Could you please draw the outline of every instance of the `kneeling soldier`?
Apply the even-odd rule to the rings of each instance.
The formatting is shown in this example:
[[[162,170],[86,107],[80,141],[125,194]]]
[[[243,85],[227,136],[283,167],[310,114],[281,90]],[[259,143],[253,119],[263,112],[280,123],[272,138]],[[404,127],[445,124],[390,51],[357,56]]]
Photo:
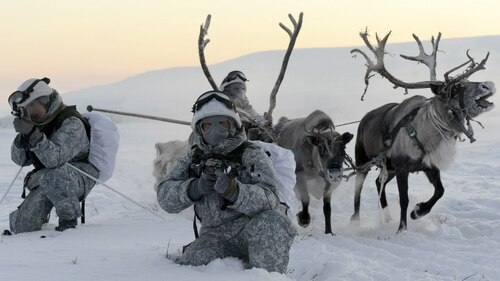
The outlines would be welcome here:
[[[57,91],[48,86],[50,79],[30,79],[25,82],[9,98],[9,103],[16,117],[13,122],[14,128],[18,134],[14,140],[11,149],[11,158],[17,164],[23,166],[33,165],[35,169],[26,176],[24,186],[30,191],[22,204],[9,216],[11,232],[18,233],[40,230],[42,225],[47,222],[50,211],[54,206],[59,219],[59,224],[55,230],[63,231],[69,228],[75,228],[77,224],[77,218],[81,216],[79,201],[83,200],[94,186],[95,182],[68,167],[65,163],[70,163],[94,177],[98,177],[99,171],[87,160],[89,152],[89,139],[88,135],[90,128],[86,120],[76,111],[76,107],[64,105],[61,97]]]
[[[237,257],[248,263],[250,267],[264,268],[269,271],[286,272],[289,256],[289,250],[296,232],[288,218],[278,211],[280,203],[278,197],[278,183],[271,160],[262,149],[246,141],[246,137],[242,127],[242,123],[230,98],[224,92],[210,91],[200,96],[193,107],[194,116],[191,124],[194,136],[194,145],[187,155],[180,159],[166,178],[158,187],[158,202],[162,208],[171,213],[177,213],[193,204],[196,213],[202,224],[199,237],[188,246],[177,262],[181,264],[198,265],[206,264],[215,259],[227,257]]]

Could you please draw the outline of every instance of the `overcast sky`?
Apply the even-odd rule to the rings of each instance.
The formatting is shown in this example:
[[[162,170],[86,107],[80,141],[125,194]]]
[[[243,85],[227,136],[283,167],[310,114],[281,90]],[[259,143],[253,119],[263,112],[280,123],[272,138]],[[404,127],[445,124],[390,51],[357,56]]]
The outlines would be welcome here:
[[[367,26],[373,32],[385,33],[392,30],[391,42],[411,41],[413,32],[419,35],[422,40],[426,40],[441,31],[444,39],[451,38],[500,34],[498,16],[500,2],[495,0],[439,0],[435,1],[381,0],[332,1],[328,0],[254,0],[250,1],[220,0],[211,1],[205,0],[95,0],[77,1],[53,0],[39,1],[18,0],[14,1],[2,1],[0,5],[0,98],[5,101],[7,96],[27,78],[48,76],[53,80],[53,86],[63,93],[69,91],[112,82],[147,71],[178,66],[198,66],[197,41],[199,27],[209,13],[213,15],[208,37],[211,41],[206,50],[207,62],[211,64],[258,51],[285,49],[288,44],[288,36],[278,25],[279,21],[291,27],[287,14],[292,13],[297,19],[300,12],[304,11],[304,21],[301,33],[296,44],[296,48],[351,46],[362,44],[358,33]],[[1,108],[8,105],[3,101]]]

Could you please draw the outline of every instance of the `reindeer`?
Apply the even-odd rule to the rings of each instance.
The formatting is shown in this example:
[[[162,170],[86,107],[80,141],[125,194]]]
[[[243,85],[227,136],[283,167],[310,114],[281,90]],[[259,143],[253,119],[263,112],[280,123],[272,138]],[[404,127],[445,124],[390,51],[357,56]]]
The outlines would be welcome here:
[[[297,215],[299,225],[306,228],[310,222],[310,216],[308,209],[310,199],[309,192],[318,197],[323,196],[323,210],[325,221],[325,233],[333,234],[331,226],[331,203],[330,205],[332,191],[339,185],[343,177],[343,166],[346,155],[345,150],[345,146],[354,136],[347,132],[342,135],[335,131],[333,122],[329,116],[320,110],[316,110],[305,118],[301,118],[289,120],[285,117],[281,117],[274,129],[277,135],[276,142],[279,146],[292,150],[294,154],[296,165],[295,171],[296,175],[296,184],[294,188],[295,192],[299,197],[302,204],[302,210]]]
[[[376,36],[378,46],[374,47],[369,43],[367,30],[359,34],[367,46],[375,54],[376,64],[360,49],[352,49],[351,54],[359,53],[367,60],[367,68],[365,79],[366,87],[362,97],[366,94],[369,79],[374,71],[391,82],[395,88],[400,87],[406,90],[429,88],[435,96],[428,98],[418,95],[409,98],[400,103],[389,103],[367,113],[360,122],[355,145],[355,161],[358,170],[355,181],[354,212],[350,220],[359,220],[360,196],[364,181],[372,165],[378,165],[382,170],[376,181],[380,204],[383,209],[387,207],[385,185],[396,176],[401,210],[397,234],[407,229],[408,188],[408,176],[410,172],[423,171],[434,187],[434,193],[428,201],[417,203],[411,214],[411,219],[417,219],[429,213],[434,205],[445,194],[439,171],[452,164],[455,153],[455,146],[462,133],[468,137],[471,143],[475,141],[470,121],[481,113],[491,110],[495,105],[486,100],[496,92],[493,82],[471,82],[467,79],[474,73],[484,68],[490,53],[478,64],[467,52],[468,61],[444,73],[444,81],[437,81],[435,72],[437,51],[441,34],[439,32],[436,42],[432,36],[433,51],[430,55],[426,53],[418,37],[413,35],[419,47],[420,55],[413,57],[401,55],[403,58],[423,63],[430,69],[430,81],[407,83],[400,80],[391,74],[384,65],[385,48],[390,32],[381,40]],[[450,77],[450,73],[468,65],[464,72],[454,77]],[[468,128],[464,127],[467,122]]]
[[[153,176],[155,177],[156,181],[154,185],[154,190],[156,193],[158,185],[162,182],[173,167],[176,161],[183,157],[188,151],[189,147],[188,141],[173,140],[163,143],[155,143],[156,157],[153,162]]]

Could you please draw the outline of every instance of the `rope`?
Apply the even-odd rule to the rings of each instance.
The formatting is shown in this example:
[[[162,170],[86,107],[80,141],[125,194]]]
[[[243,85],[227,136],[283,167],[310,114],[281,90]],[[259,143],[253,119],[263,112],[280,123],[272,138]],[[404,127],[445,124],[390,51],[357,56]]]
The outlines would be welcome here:
[[[359,119],[358,121],[354,121],[340,124],[334,126],[337,127],[353,124],[361,122],[360,121]]]
[[[12,181],[4,194],[0,200],[0,206],[1,204],[12,187],[16,179],[17,179],[23,168],[23,166],[21,166],[16,175]]]
[[[159,213],[154,212],[148,208],[135,201],[129,197],[121,193],[120,192],[101,181],[91,175],[72,165],[72,164],[67,163],[65,164],[72,168],[91,179],[109,189],[114,192],[133,203],[141,208],[158,217],[163,220],[166,219],[158,214]]]

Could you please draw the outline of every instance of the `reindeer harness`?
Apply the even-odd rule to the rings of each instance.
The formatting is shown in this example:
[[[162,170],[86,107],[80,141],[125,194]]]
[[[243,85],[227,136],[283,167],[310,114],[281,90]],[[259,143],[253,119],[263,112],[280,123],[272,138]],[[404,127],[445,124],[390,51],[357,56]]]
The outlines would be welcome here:
[[[424,145],[420,141],[417,136],[417,132],[412,124],[412,122],[417,113],[420,109],[420,107],[417,107],[400,119],[394,128],[390,129],[391,121],[393,118],[394,109],[399,105],[395,105],[385,114],[383,122],[383,143],[386,150],[390,149],[392,147],[395,138],[399,132],[401,128],[405,128],[410,138],[412,138],[415,142],[424,155],[425,153]]]
[[[362,166],[353,166],[353,172],[346,177],[348,181],[348,179],[357,173],[357,171],[366,172],[370,170],[374,166],[380,167],[383,171],[387,169],[385,163],[386,159],[385,156],[385,152],[391,148],[397,135],[402,128],[405,128],[410,138],[412,138],[422,152],[422,159],[425,152],[424,146],[422,142],[418,139],[416,130],[413,125],[412,122],[417,114],[421,107],[418,106],[412,110],[399,120],[397,124],[391,130],[390,126],[391,122],[396,107],[400,104],[395,104],[385,115],[383,120],[382,137],[383,144],[385,148],[385,151],[380,153]]]
[[[453,108],[447,101],[449,115],[453,120],[454,123],[457,128],[469,138],[471,144],[477,140],[474,137],[474,132],[472,127],[470,123],[471,118],[470,117],[466,115],[465,117],[467,124],[468,128],[465,128],[464,123],[460,121],[460,117],[459,116],[458,111],[465,111],[465,108],[464,93],[462,92],[458,94],[460,95],[459,99],[459,109]],[[448,102],[450,98],[452,94],[451,91],[452,87],[448,87],[447,98]]]

